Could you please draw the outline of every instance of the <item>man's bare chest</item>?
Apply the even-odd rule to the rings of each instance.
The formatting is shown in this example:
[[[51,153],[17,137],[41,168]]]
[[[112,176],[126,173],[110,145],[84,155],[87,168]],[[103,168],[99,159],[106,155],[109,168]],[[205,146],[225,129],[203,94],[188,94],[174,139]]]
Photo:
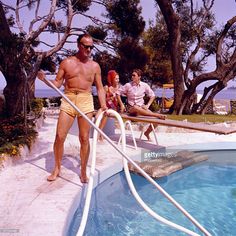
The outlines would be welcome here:
[[[88,65],[79,63],[73,63],[67,67],[65,71],[65,76],[68,78],[75,77],[87,79],[90,79],[94,78],[94,74],[95,74],[93,69],[91,65],[89,63]]]

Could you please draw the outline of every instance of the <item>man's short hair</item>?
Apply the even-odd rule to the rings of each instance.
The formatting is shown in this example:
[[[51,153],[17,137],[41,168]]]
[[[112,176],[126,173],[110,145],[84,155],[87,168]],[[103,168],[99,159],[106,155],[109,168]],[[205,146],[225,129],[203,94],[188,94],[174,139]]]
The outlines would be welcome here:
[[[92,38],[92,36],[90,34],[86,33],[79,35],[77,39],[77,40],[78,45],[81,41],[83,37],[84,39],[84,37],[87,38]]]
[[[142,70],[140,69],[135,68],[134,70],[133,68],[133,72],[136,72],[138,76],[142,76]]]

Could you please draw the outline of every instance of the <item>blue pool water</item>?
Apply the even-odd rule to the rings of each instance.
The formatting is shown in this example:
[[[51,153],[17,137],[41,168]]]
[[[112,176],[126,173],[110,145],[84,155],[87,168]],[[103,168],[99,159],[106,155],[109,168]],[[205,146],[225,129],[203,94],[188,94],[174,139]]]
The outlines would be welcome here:
[[[209,157],[209,161],[198,164],[175,173],[167,177],[157,180],[160,185],[173,197],[213,235],[236,235],[236,162],[235,157],[236,151],[212,151],[206,153]],[[89,217],[84,235],[94,236],[98,235],[103,236],[138,235],[150,236],[185,235],[185,234],[162,224],[155,220],[142,209],[137,203],[130,191],[123,171],[107,180],[96,188],[93,195]],[[138,192],[145,201],[160,215],[176,223],[201,234],[189,220],[184,216],[155,189],[147,180],[140,176],[136,175],[131,175]],[[76,235],[79,226],[83,204],[77,210],[69,228],[68,236]]]

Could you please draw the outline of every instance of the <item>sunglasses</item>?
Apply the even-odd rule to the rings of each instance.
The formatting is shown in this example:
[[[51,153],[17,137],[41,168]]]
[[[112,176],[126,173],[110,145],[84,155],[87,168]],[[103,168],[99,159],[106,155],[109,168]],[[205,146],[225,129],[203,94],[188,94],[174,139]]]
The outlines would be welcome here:
[[[79,43],[86,49],[90,49],[91,51],[94,47],[94,45],[86,45],[81,42]]]

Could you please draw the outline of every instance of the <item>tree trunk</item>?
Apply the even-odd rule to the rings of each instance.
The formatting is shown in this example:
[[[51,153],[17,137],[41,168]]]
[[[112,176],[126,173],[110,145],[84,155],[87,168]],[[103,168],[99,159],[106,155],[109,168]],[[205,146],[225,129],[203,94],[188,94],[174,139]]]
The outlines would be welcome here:
[[[12,117],[22,112],[23,110],[24,92],[24,80],[19,80],[19,79],[15,77],[13,78],[9,78],[8,76],[7,84],[3,91],[4,97],[5,95],[5,100],[6,114],[7,116]]]
[[[169,35],[170,49],[172,66],[174,85],[174,104],[171,111],[173,110],[174,112],[179,113],[179,110],[181,106],[182,101],[181,101],[184,91],[183,71],[182,70],[182,59],[180,45],[181,39],[180,24],[180,20],[178,16],[174,11],[171,0],[156,0],[159,6],[164,17],[165,21],[167,25]]]

